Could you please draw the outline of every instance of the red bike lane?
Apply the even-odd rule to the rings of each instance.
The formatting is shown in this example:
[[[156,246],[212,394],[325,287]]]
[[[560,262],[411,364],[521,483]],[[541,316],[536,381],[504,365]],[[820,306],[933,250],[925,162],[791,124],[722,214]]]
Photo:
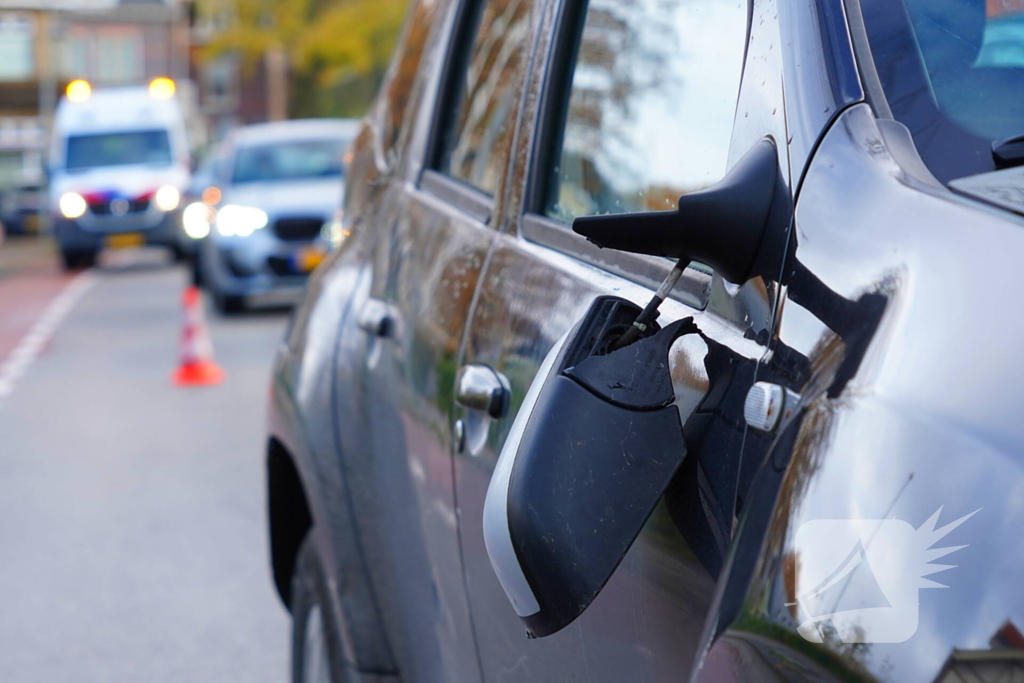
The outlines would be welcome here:
[[[32,239],[8,240],[0,245],[0,365],[42,315],[48,305],[68,284],[77,274],[61,272],[55,252],[47,242],[38,238]]]

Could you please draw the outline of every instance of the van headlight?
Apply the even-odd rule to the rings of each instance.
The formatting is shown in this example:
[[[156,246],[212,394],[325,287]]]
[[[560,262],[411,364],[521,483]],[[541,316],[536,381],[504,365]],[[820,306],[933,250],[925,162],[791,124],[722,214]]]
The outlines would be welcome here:
[[[67,192],[60,197],[59,202],[59,208],[61,213],[65,218],[73,219],[83,216],[87,209],[87,204],[84,198],[79,194],[72,192]]]
[[[178,189],[172,186],[163,186],[156,191],[154,199],[157,208],[163,211],[171,211],[178,207],[180,200],[180,193]]]
[[[218,210],[216,216],[216,229],[222,236],[247,236],[267,225],[268,219],[267,213],[256,207],[228,204]]]

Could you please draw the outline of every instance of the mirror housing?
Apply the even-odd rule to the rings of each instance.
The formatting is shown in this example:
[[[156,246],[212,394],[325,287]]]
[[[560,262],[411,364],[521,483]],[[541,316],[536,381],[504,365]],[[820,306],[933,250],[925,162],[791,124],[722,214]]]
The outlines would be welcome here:
[[[778,279],[786,232],[792,215],[792,202],[779,165],[778,152],[773,141],[766,137],[753,146],[718,183],[709,188],[680,196],[677,210],[666,211],[576,217],[572,229],[600,247],[699,262],[707,265],[729,282],[741,284],[758,275]]]
[[[698,331],[691,318],[679,320],[641,340],[611,353],[609,345],[631,325],[640,308],[618,297],[598,297],[580,323],[550,351],[522,405],[503,448],[489,486],[484,511],[484,537],[491,564],[530,637],[545,637],[567,626],[590,605],[626,554],[684,459],[686,448],[669,371],[668,350],[677,337]]]

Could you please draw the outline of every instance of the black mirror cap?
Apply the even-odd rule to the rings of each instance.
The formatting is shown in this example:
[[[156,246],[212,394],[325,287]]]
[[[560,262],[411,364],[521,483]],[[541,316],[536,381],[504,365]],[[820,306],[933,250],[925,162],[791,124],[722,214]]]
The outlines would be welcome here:
[[[792,200],[783,174],[779,167],[779,155],[774,141],[766,137],[752,147],[718,183],[706,189],[680,196],[678,210],[579,217],[573,223],[573,230],[599,247],[700,262],[707,265],[729,282],[739,285],[756,276],[778,280],[785,236],[792,217]]]
[[[506,495],[506,523],[516,559],[539,609],[531,615],[520,615],[530,637],[544,637],[557,632],[581,615],[598,595],[628,551],[685,458],[686,448],[669,372],[668,351],[676,337],[697,332],[691,318],[682,319],[625,348],[604,355],[601,337],[619,322],[634,319],[640,308],[616,297],[599,297],[570,337],[548,377],[534,379],[544,383],[518,445]]]
[[[521,617],[530,638],[546,637],[563,629],[587,609],[611,577],[652,512],[685,457],[686,451],[678,411],[674,405],[648,411],[626,410],[596,396],[584,386],[564,375],[553,378],[536,406],[539,414],[546,417],[531,424],[525,434],[522,455],[510,482],[508,508],[509,530],[523,571],[541,608],[534,614]]]

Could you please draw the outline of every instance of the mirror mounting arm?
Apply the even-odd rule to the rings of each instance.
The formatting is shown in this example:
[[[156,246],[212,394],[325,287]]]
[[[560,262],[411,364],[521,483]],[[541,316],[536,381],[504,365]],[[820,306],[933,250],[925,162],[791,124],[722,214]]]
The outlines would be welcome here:
[[[779,257],[783,250],[779,237],[784,237],[791,218],[792,203],[780,169],[777,149],[773,141],[766,137],[754,145],[719,182],[709,188],[680,196],[677,210],[671,211],[587,216],[574,219],[572,229],[599,247],[705,263],[729,282],[741,284],[759,275],[774,279],[778,277]]]

